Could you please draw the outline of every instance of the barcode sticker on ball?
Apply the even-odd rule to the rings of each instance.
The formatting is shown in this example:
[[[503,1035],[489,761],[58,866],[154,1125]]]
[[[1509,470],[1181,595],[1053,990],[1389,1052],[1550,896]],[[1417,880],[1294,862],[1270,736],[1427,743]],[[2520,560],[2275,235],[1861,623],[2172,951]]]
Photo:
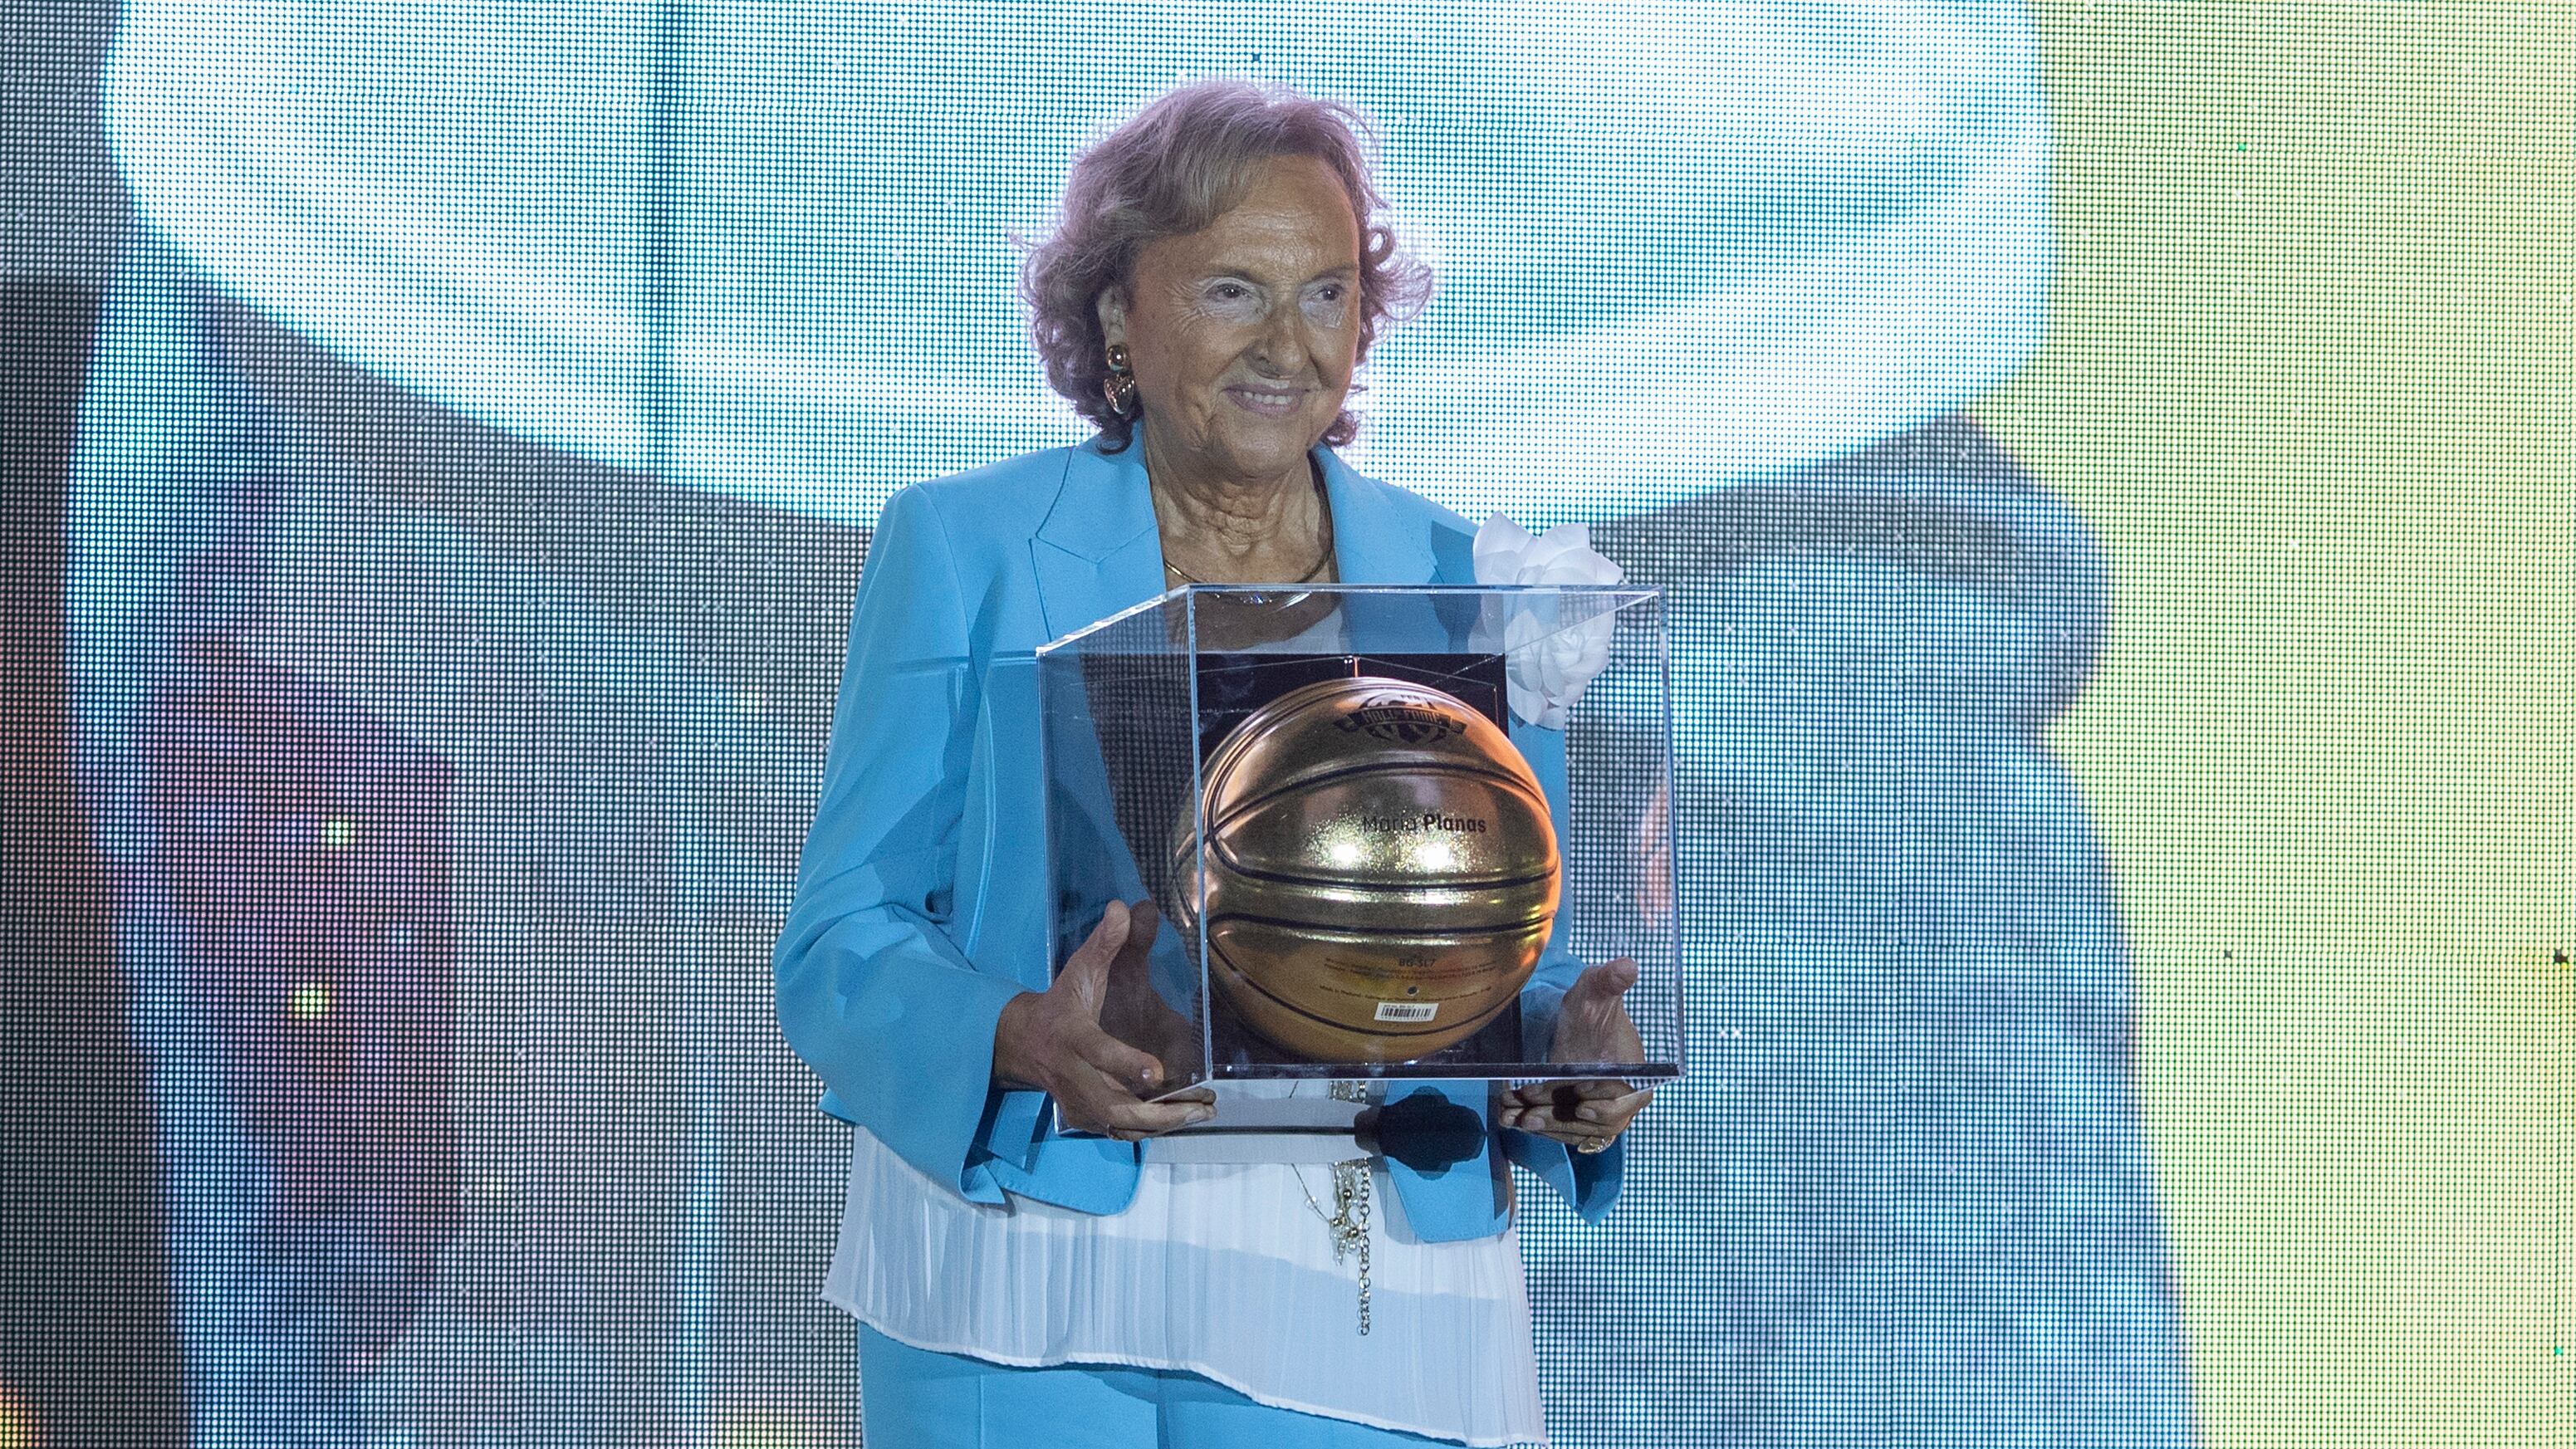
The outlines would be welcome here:
[[[1375,1010],[1375,1019],[1380,1022],[1427,1023],[1434,1019],[1438,1006],[1437,1002],[1409,1002],[1387,1001],[1378,1003]]]

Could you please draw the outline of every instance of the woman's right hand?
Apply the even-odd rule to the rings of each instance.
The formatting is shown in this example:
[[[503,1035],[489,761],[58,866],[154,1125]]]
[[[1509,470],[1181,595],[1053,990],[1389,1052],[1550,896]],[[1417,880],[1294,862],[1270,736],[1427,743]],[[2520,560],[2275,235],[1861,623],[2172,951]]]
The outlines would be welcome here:
[[[1213,1094],[1204,1087],[1153,1103],[1142,1099],[1165,1081],[1165,1067],[1154,1055],[1119,1040],[1099,1025],[1114,979],[1141,980],[1160,919],[1152,904],[1111,903],[1087,941],[1070,956],[1047,991],[1024,993],[1005,1004],[994,1036],[994,1077],[999,1084],[1032,1086],[1053,1097],[1072,1126],[1131,1142],[1209,1120],[1214,1115]]]

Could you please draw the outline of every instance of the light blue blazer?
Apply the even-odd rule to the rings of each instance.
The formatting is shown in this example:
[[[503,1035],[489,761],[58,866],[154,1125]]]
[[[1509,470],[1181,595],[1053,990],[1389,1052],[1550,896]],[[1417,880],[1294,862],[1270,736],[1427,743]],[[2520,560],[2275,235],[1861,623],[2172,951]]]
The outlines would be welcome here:
[[[976,1202],[1003,1203],[1006,1191],[1087,1212],[1117,1213],[1131,1200],[1140,1167],[1137,1144],[1053,1133],[1044,1094],[991,1086],[993,1035],[1003,1004],[1022,991],[1045,989],[1051,970],[1037,698],[1024,663],[1033,649],[1164,591],[1161,546],[1139,446],[1110,454],[1097,438],[906,488],[886,504],[863,564],[816,813],[802,852],[797,890],[774,952],[778,1016],[787,1042],[823,1081],[822,1111],[865,1128],[917,1168]],[[1587,1157],[1539,1135],[1491,1127],[1483,1083],[1401,1082],[1390,1095],[1439,1090],[1487,1118],[1484,1155],[1431,1174],[1388,1162],[1409,1223],[1423,1239],[1454,1240],[1501,1232],[1509,1212],[1509,1160],[1530,1168],[1592,1221],[1606,1213],[1623,1177],[1624,1144]],[[1402,490],[1352,473],[1330,449],[1317,449],[1333,514],[1337,570],[1345,583],[1472,584],[1472,528],[1454,514]],[[1543,1060],[1562,995],[1581,965],[1553,945],[1523,997],[1524,1048]],[[1563,735],[1516,725],[1518,742],[1565,820]]]

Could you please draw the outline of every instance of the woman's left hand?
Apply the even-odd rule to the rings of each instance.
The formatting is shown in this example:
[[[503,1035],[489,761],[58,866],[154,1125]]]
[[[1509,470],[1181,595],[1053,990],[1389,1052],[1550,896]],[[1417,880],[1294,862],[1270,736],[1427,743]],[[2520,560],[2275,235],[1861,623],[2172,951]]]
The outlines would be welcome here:
[[[1634,1089],[1616,1078],[1532,1083],[1505,1091],[1498,1105],[1498,1123],[1549,1137],[1585,1153],[1605,1150],[1652,1098],[1652,1088]],[[1622,958],[1587,968],[1563,997],[1549,1059],[1553,1062],[1643,1062],[1642,1040],[1623,1003],[1624,992],[1637,982],[1638,968],[1633,960]]]

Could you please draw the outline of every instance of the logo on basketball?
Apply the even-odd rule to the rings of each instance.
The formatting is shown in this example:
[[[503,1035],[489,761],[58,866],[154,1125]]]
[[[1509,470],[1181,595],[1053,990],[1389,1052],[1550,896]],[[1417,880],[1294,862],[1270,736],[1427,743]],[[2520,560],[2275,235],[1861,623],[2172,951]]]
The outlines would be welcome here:
[[[1363,732],[1388,742],[1414,746],[1431,744],[1465,734],[1467,727],[1465,721],[1444,711],[1424,707],[1416,703],[1380,697],[1361,702],[1334,722],[1345,733]]]

